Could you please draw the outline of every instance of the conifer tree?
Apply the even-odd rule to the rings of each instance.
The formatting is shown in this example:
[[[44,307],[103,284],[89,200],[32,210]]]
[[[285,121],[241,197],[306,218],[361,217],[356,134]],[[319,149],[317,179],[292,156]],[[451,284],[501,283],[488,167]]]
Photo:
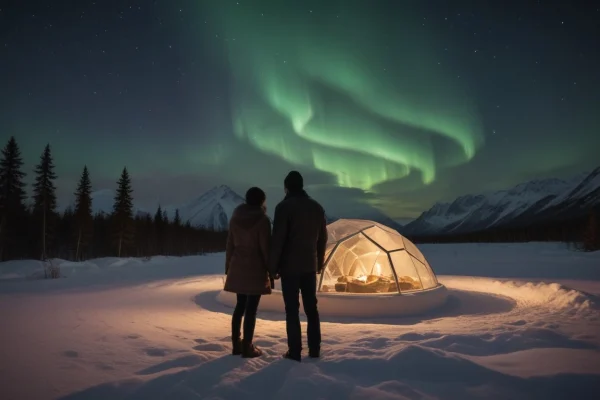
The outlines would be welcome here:
[[[170,235],[172,243],[172,251],[177,255],[181,255],[182,251],[181,236],[182,238],[182,229],[181,218],[179,213],[179,209],[176,209],[175,212],[172,224],[171,229]]]
[[[164,238],[164,219],[163,221],[164,214],[161,205],[159,204],[158,208],[154,216],[154,225],[156,242],[156,246],[154,250],[156,254],[163,254]]]
[[[56,177],[50,146],[51,145],[47,144],[40,158],[40,162],[35,168],[35,182],[33,186],[34,211],[34,215],[39,218],[39,222],[41,225],[41,260],[45,260],[47,256],[47,246],[48,242],[51,237],[52,226],[56,215],[56,188],[54,184]]]
[[[175,214],[173,222],[174,226],[178,228],[181,227],[181,220],[179,210],[180,209],[176,209],[175,212]]]
[[[85,165],[75,194],[76,198],[75,204],[75,208],[76,240],[76,253],[75,257],[77,261],[80,261],[84,246],[88,244],[93,230],[92,201],[91,195],[92,191],[91,183],[87,166]]]
[[[162,255],[171,255],[172,241],[171,228],[169,218],[166,210],[163,210],[162,225]]]
[[[159,204],[154,216],[154,223],[158,225],[162,223],[163,214],[162,209],[160,204]]]
[[[19,222],[19,219],[26,215],[26,209],[24,202],[26,196],[24,188],[26,183],[22,182],[26,175],[22,170],[23,163],[18,145],[13,135],[3,149],[0,161],[0,260],[3,260],[5,255],[5,249],[15,245],[14,241],[18,236],[15,231],[16,226]]]
[[[133,202],[131,182],[127,168],[124,168],[118,183],[117,192],[115,196],[112,216],[115,230],[115,237],[117,248],[117,256],[121,257],[126,247],[131,244],[133,237]]]

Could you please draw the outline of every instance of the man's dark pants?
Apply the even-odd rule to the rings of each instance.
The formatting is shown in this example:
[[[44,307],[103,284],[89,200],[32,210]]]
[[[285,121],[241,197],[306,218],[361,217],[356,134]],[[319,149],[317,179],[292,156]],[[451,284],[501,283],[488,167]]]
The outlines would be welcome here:
[[[303,306],[307,319],[307,327],[308,345],[310,350],[318,352],[320,348],[321,338],[320,321],[317,306],[316,287],[317,289],[316,273],[307,273],[300,275],[282,275],[281,280],[282,290],[286,314],[286,327],[290,354],[300,356],[302,348],[302,338],[299,314],[299,295],[302,295]]]

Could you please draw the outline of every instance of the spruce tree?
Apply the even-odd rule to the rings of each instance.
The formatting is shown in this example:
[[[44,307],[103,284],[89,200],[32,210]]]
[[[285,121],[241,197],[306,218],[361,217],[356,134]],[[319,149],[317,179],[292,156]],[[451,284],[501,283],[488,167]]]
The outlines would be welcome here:
[[[162,245],[163,247],[162,251],[163,255],[170,255],[171,245],[171,232],[168,215],[166,210],[163,210],[162,225]]]
[[[175,212],[175,214],[173,222],[174,226],[178,228],[181,226],[181,220],[179,210],[180,209],[176,209]]]
[[[91,183],[87,166],[84,167],[75,195],[76,199],[75,203],[75,207],[76,241],[76,260],[80,261],[84,246],[88,244],[93,230],[92,201],[91,195],[92,191]]]
[[[56,177],[51,152],[50,145],[47,144],[40,158],[40,162],[35,168],[35,182],[33,186],[34,211],[34,215],[40,219],[36,219],[40,223],[41,229],[41,260],[45,260],[47,256],[47,246],[51,236],[52,226],[55,221],[57,201],[56,200],[56,188],[54,184]]]
[[[133,202],[131,182],[127,168],[124,168],[120,177],[114,203],[112,216],[115,230],[115,237],[117,248],[117,256],[121,257],[126,247],[131,244],[133,237]]]
[[[155,254],[162,255],[163,251],[164,243],[164,222],[163,217],[164,215],[160,203],[154,217],[155,242],[156,243]]]
[[[26,175],[22,170],[23,163],[18,145],[13,135],[2,151],[2,156],[0,160],[0,260],[5,259],[7,249],[15,248],[14,240],[20,236],[16,231],[21,218],[25,217],[27,212],[24,203],[26,196],[24,179]]]
[[[182,231],[181,218],[179,213],[179,209],[176,208],[171,229],[172,250],[175,255],[181,255],[181,251],[182,247],[181,242]]]
[[[154,216],[154,223],[158,226],[163,223],[162,222],[163,218],[163,214],[162,209],[160,203]]]

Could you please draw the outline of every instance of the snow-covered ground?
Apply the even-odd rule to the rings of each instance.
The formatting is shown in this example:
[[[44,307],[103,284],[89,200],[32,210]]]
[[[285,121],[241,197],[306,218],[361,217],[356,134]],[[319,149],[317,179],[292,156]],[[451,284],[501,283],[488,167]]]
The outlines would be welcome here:
[[[248,360],[230,356],[230,310],[214,299],[222,286],[223,254],[181,258],[156,257],[150,260],[104,258],[81,263],[62,262],[61,267],[67,278],[53,281],[27,278],[38,276],[39,263],[32,261],[12,261],[0,265],[0,399],[300,399],[363,399],[496,398],[500,399],[565,398],[597,398],[600,388],[600,252],[589,254],[571,252],[559,244],[511,244],[425,245],[419,246],[451,294],[446,307],[420,317],[376,319],[331,318],[323,321],[323,352],[321,360],[304,359],[301,364],[279,358],[286,348],[285,326],[281,313],[261,313],[257,322],[256,343],[264,349],[264,357]]]

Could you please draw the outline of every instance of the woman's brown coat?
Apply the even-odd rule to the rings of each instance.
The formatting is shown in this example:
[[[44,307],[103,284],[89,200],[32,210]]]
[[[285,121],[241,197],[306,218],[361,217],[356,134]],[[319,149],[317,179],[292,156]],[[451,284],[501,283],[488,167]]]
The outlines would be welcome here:
[[[225,272],[227,276],[224,290],[238,294],[253,295],[271,294],[271,287],[268,272],[268,259],[271,231],[271,222],[261,207],[242,204],[236,208],[230,221],[226,250],[226,265]]]

